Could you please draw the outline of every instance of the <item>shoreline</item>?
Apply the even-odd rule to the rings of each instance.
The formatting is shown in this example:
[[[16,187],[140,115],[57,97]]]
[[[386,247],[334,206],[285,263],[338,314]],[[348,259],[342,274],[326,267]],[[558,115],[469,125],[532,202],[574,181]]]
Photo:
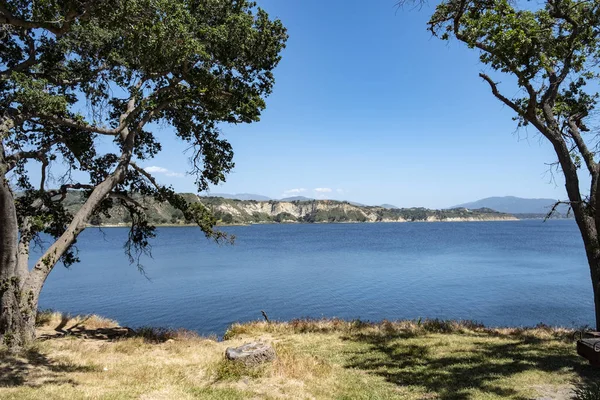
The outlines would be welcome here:
[[[251,225],[312,225],[333,224],[337,225],[348,224],[387,224],[424,223],[457,223],[480,222],[513,222],[531,220],[545,220],[542,218],[536,218],[520,219],[516,218],[503,218],[481,219],[455,219],[429,220],[405,221],[367,221],[323,222],[260,222],[244,224],[216,224],[215,227],[253,226]],[[130,226],[130,224],[122,223],[124,224],[109,224],[95,225],[87,224],[86,228],[125,228]],[[197,224],[154,224],[155,227],[197,227]]]

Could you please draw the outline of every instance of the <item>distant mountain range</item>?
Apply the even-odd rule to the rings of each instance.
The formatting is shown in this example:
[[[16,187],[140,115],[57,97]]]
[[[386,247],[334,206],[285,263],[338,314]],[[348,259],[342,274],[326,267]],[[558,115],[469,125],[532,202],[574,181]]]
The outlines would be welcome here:
[[[273,200],[266,196],[248,193],[234,194],[215,193],[211,193],[206,195],[206,197],[218,197],[228,199],[246,200],[265,201]]]
[[[557,200],[546,198],[530,199],[511,196],[503,197],[491,197],[467,203],[457,205],[450,208],[462,208],[473,209],[488,208],[499,212],[513,214],[535,214],[539,215],[546,214],[552,209]],[[568,207],[565,205],[559,205],[555,211],[564,217],[567,213]]]
[[[291,196],[293,197],[288,197],[280,199],[280,201],[310,201],[314,200],[314,199],[303,196]]]

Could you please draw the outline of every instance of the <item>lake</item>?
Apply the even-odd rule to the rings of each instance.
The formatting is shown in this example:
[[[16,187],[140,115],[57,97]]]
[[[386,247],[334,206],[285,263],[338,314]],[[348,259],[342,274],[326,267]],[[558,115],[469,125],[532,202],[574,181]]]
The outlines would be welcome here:
[[[261,309],[272,319],[286,320],[301,317],[336,317],[367,320],[433,318],[474,320],[492,326],[531,326],[540,323],[573,327],[594,324],[591,282],[582,242],[574,220],[526,220],[514,222],[330,224],[255,225],[222,228],[237,237],[235,245],[218,245],[205,239],[197,227],[158,228],[152,250],[153,258],[142,258],[148,279],[130,265],[123,251],[127,228],[86,229],[81,235],[78,244],[81,262],[68,269],[58,264],[48,279],[40,300],[40,307],[76,314],[94,313],[118,320],[123,325],[133,327],[145,326],[181,327],[207,334],[222,335],[232,322],[261,319]]]

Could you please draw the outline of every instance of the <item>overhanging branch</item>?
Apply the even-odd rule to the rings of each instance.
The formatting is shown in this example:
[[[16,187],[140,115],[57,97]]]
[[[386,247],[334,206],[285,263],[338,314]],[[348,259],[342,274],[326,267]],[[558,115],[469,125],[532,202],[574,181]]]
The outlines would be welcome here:
[[[142,168],[138,166],[135,162],[131,161],[129,164],[133,169],[145,177],[154,186],[159,190],[163,189],[163,188],[156,180],[153,176]]]

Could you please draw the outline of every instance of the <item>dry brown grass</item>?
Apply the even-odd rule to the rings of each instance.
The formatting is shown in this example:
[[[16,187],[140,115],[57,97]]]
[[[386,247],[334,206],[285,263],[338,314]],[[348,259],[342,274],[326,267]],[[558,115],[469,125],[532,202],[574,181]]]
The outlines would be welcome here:
[[[358,320],[349,321],[341,319],[295,319],[287,322],[275,322],[257,321],[240,324],[236,323],[229,328],[224,337],[226,339],[240,336],[258,334],[267,332],[272,334],[283,333],[293,333],[297,334],[314,333],[373,334],[415,336],[431,333],[460,334],[482,334],[492,336],[526,338],[571,340],[574,336],[574,330],[565,328],[541,325],[531,328],[488,328],[481,324],[471,321],[442,320],[436,319],[392,321],[371,322]]]
[[[46,339],[38,341],[34,347],[17,356],[0,351],[0,399],[7,399],[291,399],[499,399],[503,398],[526,399],[549,393],[569,393],[571,381],[600,378],[600,374],[588,367],[575,353],[571,331],[541,326],[533,329],[489,329],[473,323],[435,320],[370,323],[338,320],[298,320],[280,323],[256,322],[232,326],[223,342],[201,337],[190,331],[143,328],[136,333],[120,327],[113,321],[94,316],[71,318],[55,312],[40,317],[40,332],[46,332]],[[273,344],[279,358],[267,366],[252,369],[225,361],[224,348],[258,340]]]

